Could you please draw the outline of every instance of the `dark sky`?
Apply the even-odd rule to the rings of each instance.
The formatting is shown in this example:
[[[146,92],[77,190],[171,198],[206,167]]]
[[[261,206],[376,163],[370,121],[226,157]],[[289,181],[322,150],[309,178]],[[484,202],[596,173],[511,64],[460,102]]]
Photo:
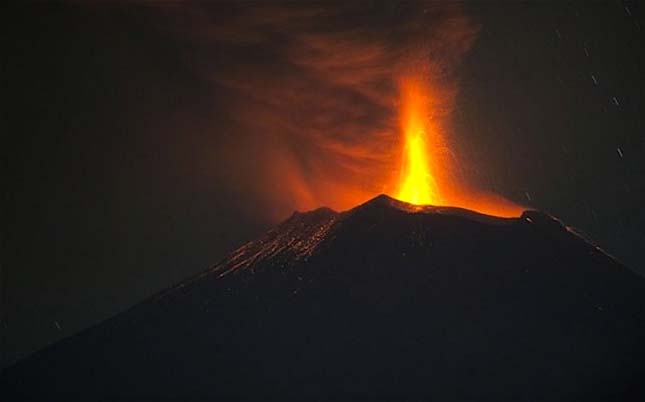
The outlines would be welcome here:
[[[6,172],[2,230],[1,365],[110,316],[160,290],[209,267],[234,248],[289,215],[292,210],[325,205],[341,208],[391,188],[386,176],[393,168],[397,137],[393,74],[406,66],[405,60],[422,57],[439,95],[452,149],[468,182],[477,189],[496,193],[517,203],[548,212],[575,227],[633,269],[645,275],[645,214],[641,207],[645,198],[644,43],[643,8],[628,3],[580,4],[433,3],[359,2],[347,5],[321,4],[129,4],[29,4],[2,12],[5,43],[3,137]]]

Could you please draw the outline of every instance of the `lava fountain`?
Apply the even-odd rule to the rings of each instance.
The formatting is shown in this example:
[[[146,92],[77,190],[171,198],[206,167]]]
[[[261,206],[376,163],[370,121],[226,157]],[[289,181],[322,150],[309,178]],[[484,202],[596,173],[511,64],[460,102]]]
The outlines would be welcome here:
[[[393,197],[410,204],[460,207],[491,215],[510,217],[520,216],[524,208],[511,202],[500,196],[475,190],[461,181],[459,176],[454,173],[454,160],[442,134],[441,113],[435,113],[439,118],[433,118],[432,107],[439,107],[438,99],[433,99],[432,89],[421,75],[408,75],[398,80],[399,92],[399,120],[403,146],[401,152],[401,170]]]
[[[428,125],[425,110],[426,100],[422,85],[411,77],[402,80],[400,84],[401,96],[401,126],[404,136],[404,144],[399,189],[396,198],[415,205],[432,204],[441,204],[441,199],[430,161],[432,156],[428,151],[428,140],[437,134]]]

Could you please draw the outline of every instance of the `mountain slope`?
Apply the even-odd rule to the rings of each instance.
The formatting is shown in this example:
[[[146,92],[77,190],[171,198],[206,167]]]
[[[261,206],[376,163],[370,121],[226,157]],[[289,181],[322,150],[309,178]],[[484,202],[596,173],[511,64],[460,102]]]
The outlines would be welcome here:
[[[4,395],[50,399],[191,399],[224,397],[245,398],[385,398],[424,397],[436,399],[552,400],[637,398],[645,395],[641,382],[645,359],[645,281],[546,214],[528,210],[520,218],[495,218],[456,208],[417,207],[380,196],[343,214],[326,209],[296,214],[254,242],[246,244],[210,270],[160,294],[107,321],[41,351],[3,372],[0,381]]]

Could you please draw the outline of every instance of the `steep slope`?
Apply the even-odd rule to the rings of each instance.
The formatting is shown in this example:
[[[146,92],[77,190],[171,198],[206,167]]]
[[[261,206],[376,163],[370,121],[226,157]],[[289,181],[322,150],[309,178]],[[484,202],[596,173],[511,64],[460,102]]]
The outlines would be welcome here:
[[[326,209],[296,214],[257,240],[246,244],[210,270],[160,294],[106,322],[47,348],[2,373],[3,393],[16,399],[26,396],[50,400],[97,399],[302,398],[389,398],[422,397],[438,399],[550,400],[638,398],[645,395],[641,381],[645,365],[645,281],[547,215],[529,210],[518,218],[495,218],[456,208],[417,207],[380,196],[343,214]]]

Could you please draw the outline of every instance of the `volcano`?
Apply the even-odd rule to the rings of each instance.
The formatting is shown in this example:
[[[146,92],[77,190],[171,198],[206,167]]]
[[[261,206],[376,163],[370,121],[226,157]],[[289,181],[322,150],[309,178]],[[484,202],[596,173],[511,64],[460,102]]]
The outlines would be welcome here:
[[[154,296],[100,324],[50,346],[3,371],[0,382],[4,399],[83,400],[186,400],[227,398],[256,399],[337,399],[427,398],[442,400],[535,400],[642,399],[645,394],[645,280],[548,214],[527,210],[518,218],[499,218],[457,208],[413,206],[381,195],[351,210],[339,213],[325,208],[294,215],[256,240],[243,245],[214,267]]]

